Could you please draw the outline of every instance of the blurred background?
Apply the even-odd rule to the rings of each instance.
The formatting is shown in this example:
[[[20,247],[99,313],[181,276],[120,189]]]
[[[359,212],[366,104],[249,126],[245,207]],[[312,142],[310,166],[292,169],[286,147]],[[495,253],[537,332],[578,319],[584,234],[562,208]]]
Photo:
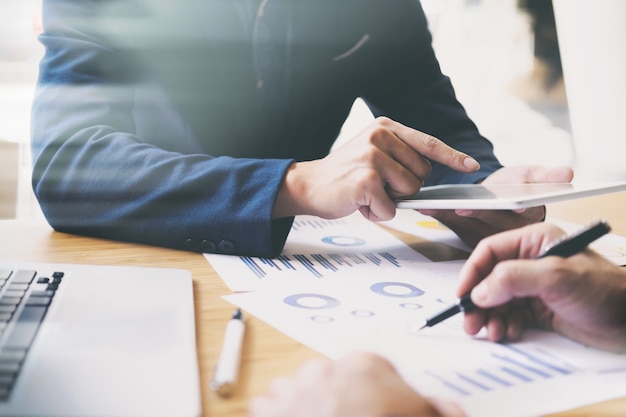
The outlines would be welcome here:
[[[30,186],[30,154],[28,146],[30,127],[30,107],[38,71],[38,63],[43,51],[36,38],[41,29],[39,22],[40,0],[1,0],[0,5],[0,218],[33,218],[41,216]]]
[[[496,154],[505,165],[530,164],[557,165],[574,163],[574,157],[567,100],[562,75],[551,0],[423,0],[422,4],[428,17],[434,47],[444,73],[450,77],[459,99],[484,135],[494,143]],[[348,137],[371,119],[363,103],[357,102],[341,136]]]
[[[422,0],[434,41],[434,46],[444,73],[450,76],[459,98],[483,134],[494,143],[496,154],[504,164],[581,165],[576,155],[570,119],[572,104],[568,102],[563,75],[560,45],[551,0]],[[0,5],[0,218],[16,218],[37,219],[42,217],[30,186],[30,153],[28,148],[31,103],[37,76],[38,63],[43,51],[36,38],[40,30],[40,0],[1,0]],[[342,141],[360,129],[373,118],[364,105],[357,100],[338,140]],[[626,11],[623,0],[603,0],[602,4],[614,2],[618,12]],[[613,36],[621,36],[624,25],[620,22],[620,28]],[[598,3],[584,0],[573,0],[568,5],[575,2]],[[613,141],[625,142],[623,135]]]

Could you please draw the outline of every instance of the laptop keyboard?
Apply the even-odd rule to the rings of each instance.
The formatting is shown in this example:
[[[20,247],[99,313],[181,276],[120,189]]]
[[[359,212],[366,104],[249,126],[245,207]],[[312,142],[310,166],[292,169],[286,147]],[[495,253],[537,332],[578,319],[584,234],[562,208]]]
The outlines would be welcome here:
[[[61,283],[64,273],[59,271],[53,272],[48,276],[39,274],[34,270],[22,270],[0,269],[0,402],[8,401],[12,388],[17,380],[22,365],[55,293]]]

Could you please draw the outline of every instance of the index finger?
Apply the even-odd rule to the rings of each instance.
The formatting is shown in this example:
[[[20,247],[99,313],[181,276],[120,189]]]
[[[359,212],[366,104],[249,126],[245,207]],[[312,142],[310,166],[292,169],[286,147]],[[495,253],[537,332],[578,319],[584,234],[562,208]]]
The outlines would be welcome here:
[[[393,123],[390,129],[397,137],[424,156],[458,171],[470,173],[479,169],[480,165],[474,158],[449,146],[442,141],[430,135],[403,125],[399,123]]]
[[[460,296],[468,293],[491,272],[497,263],[507,259],[530,258],[534,257],[548,244],[564,233],[556,226],[545,223],[538,223],[532,225],[499,233],[483,239],[476,247],[462,268],[460,274],[460,281],[456,292]]]

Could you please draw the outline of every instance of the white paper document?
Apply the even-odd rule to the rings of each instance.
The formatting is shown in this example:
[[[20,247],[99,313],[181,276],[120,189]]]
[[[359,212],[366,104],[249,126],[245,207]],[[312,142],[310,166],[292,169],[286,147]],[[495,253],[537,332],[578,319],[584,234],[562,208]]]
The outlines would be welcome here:
[[[542,332],[527,333],[522,342],[511,344],[498,344],[465,335],[461,328],[462,316],[458,315],[434,327],[412,332],[415,325],[447,306],[448,301],[440,298],[454,293],[455,280],[427,272],[417,273],[412,277],[386,276],[352,277],[333,282],[294,283],[285,287],[230,295],[223,297],[305,345],[331,358],[337,359],[356,350],[374,351],[391,360],[410,385],[423,394],[450,399],[458,403],[470,417],[523,417],[538,416],[626,395],[626,355],[615,355],[584,347],[552,333]]]
[[[282,255],[274,259],[236,256],[204,255],[232,291],[240,292],[223,297],[293,338],[331,358],[338,358],[355,350],[369,350],[381,354],[393,362],[409,383],[422,394],[451,399],[459,403],[471,417],[527,417],[543,415],[626,395],[626,355],[616,355],[585,347],[550,332],[527,332],[520,343],[498,344],[465,335],[462,329],[462,314],[433,327],[411,333],[414,327],[456,301],[454,297],[459,272],[469,253],[469,248],[453,233],[431,218],[410,210],[399,210],[394,220],[377,225],[362,218],[358,213],[339,220],[325,220],[310,216],[297,216]],[[624,265],[626,258],[626,238],[607,234],[590,246],[618,265]],[[580,225],[554,220],[567,232],[575,231]]]
[[[451,231],[440,224],[435,220],[429,217],[422,215],[418,212],[413,210],[398,210],[396,216],[393,220],[386,222],[382,222],[379,224],[396,231],[400,231],[404,234],[417,236],[432,243],[443,244],[469,252],[471,250]],[[610,261],[619,266],[626,266],[626,237],[610,233],[596,240],[589,245],[590,248],[602,255]],[[582,228],[583,224],[578,224],[554,218],[548,215],[546,222],[558,226],[567,233],[574,233]],[[595,219],[591,215],[588,223],[591,224]]]
[[[373,275],[378,277],[387,275],[413,275],[418,271],[429,271],[434,273],[457,274],[460,265],[458,261],[432,261],[432,254],[425,250],[423,254],[409,247],[402,241],[356,213],[345,218],[334,220],[326,220],[311,216],[297,216],[283,251],[277,258],[271,259],[255,257],[205,254],[206,258],[232,291],[250,291],[259,289],[269,285],[283,285],[284,281],[331,281],[351,276]],[[432,243],[443,247],[456,254],[458,258],[465,258],[469,254],[444,243]],[[444,230],[438,232],[448,236],[452,232]],[[424,244],[426,250],[430,245]]]

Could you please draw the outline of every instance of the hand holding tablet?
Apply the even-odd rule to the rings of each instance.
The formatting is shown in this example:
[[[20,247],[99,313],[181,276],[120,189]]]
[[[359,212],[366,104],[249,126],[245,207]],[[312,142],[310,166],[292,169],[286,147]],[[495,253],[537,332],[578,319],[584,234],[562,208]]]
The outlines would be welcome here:
[[[540,206],[551,203],[596,195],[622,191],[626,191],[626,182],[591,182],[589,183],[501,183],[479,184],[453,184],[424,187],[416,194],[396,200],[396,208],[425,209],[461,209],[510,210]]]

